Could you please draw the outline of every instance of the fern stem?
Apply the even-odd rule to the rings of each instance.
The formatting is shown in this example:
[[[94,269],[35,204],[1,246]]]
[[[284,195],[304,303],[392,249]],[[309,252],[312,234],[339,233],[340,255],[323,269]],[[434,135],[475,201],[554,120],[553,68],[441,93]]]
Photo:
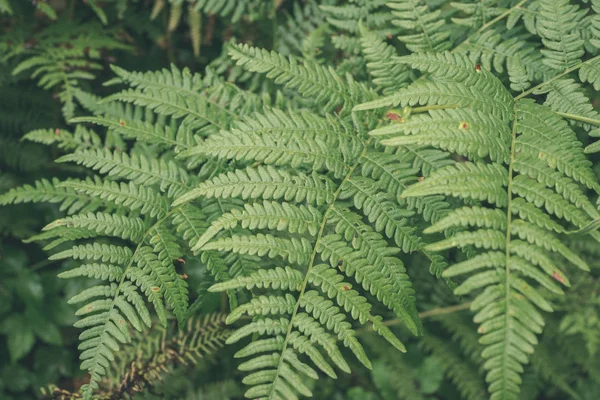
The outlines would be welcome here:
[[[513,175],[513,171],[515,160],[517,129],[518,114],[516,102],[513,107],[514,111],[510,155],[510,161],[508,174],[507,197],[507,220],[505,246],[505,299],[505,318],[503,354],[502,361],[503,366],[502,370],[504,375],[507,368],[507,361],[510,357],[508,353],[508,338],[510,334],[510,323],[512,312],[509,308],[511,292],[510,279],[510,254],[511,234],[512,212],[512,197]],[[503,381],[507,378],[503,375]]]
[[[421,319],[435,316],[448,314],[469,309],[472,303],[470,302],[465,303],[447,307],[439,307],[419,313],[418,315]],[[391,321],[386,321],[389,322]]]
[[[555,113],[563,118],[574,120],[590,124],[596,125],[600,125],[600,120],[589,118],[583,116],[566,113],[559,112],[555,112]]]
[[[412,114],[426,112],[431,110],[450,109],[454,109],[459,108],[459,104],[453,104],[455,105],[450,104],[452,105],[432,105],[410,108],[410,113]]]
[[[469,302],[460,304],[446,307],[438,307],[419,313],[418,315],[420,319],[428,318],[440,315],[444,315],[466,310],[470,309],[471,303]],[[396,318],[397,319],[391,319],[383,322],[384,325],[389,326],[399,325],[403,323],[401,320]],[[370,327],[369,330],[373,330]]]
[[[366,155],[370,142],[374,139],[371,137],[365,142],[363,150],[353,165],[352,165],[334,193],[329,207],[324,213],[314,246],[306,272],[294,309],[290,318],[289,323],[284,342],[282,346],[281,355],[268,398],[270,399],[275,389],[277,380],[279,379],[281,366],[283,365],[283,356],[288,344],[293,327],[293,321],[297,314],[300,307],[301,299],[306,290],[311,271],[315,261],[318,247],[323,235],[330,211],[333,210],[335,203],[344,185],[350,178],[354,171],[358,166],[361,159]]]
[[[563,72],[543,82],[515,97],[514,100],[517,101],[529,95],[537,90],[570,73],[577,70],[583,66],[587,64],[595,61],[600,60],[600,56],[596,56],[588,60],[577,65],[567,69]]]
[[[44,260],[39,262],[32,265],[29,269],[30,272],[36,271],[50,265],[54,264],[55,262],[54,260],[46,259]]]
[[[513,12],[518,9],[529,0],[522,0],[514,6],[504,12],[495,18],[486,23],[485,22],[485,16],[482,9],[482,15],[484,19],[484,24],[475,32],[468,37],[462,42],[457,45],[451,52],[452,54],[462,46],[469,43],[473,38],[475,36],[479,34],[495,24],[508,16]],[[482,8],[483,6],[483,0],[482,2]]]

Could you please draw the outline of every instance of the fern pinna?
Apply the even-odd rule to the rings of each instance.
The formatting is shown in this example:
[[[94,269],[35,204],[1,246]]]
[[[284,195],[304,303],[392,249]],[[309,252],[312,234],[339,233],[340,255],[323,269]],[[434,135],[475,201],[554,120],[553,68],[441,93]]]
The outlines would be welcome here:
[[[557,235],[567,233],[569,225],[581,230],[598,217],[598,212],[583,191],[582,185],[599,194],[600,187],[583,152],[583,147],[567,123],[549,109],[526,98],[526,93],[513,98],[494,75],[462,55],[446,53],[422,53],[403,57],[398,60],[428,75],[429,79],[416,82],[391,96],[356,106],[356,111],[391,106],[423,106],[431,108],[428,113],[412,115],[369,133],[389,146],[424,145],[454,152],[466,159],[435,171],[430,176],[406,189],[401,197],[409,198],[442,194],[463,199],[466,205],[456,209],[425,230],[431,234],[453,230],[449,237],[425,246],[430,251],[474,247],[479,254],[451,266],[442,273],[447,277],[468,276],[455,290],[456,296],[479,292],[470,308],[476,312],[474,319],[479,325],[480,341],[485,347],[482,353],[492,399],[517,399],[519,394],[520,377],[544,325],[544,319],[539,310],[550,312],[553,308],[546,297],[548,292],[562,294],[561,285],[570,286],[562,264],[564,259],[580,269],[589,270],[587,263],[564,244]],[[596,241],[600,238],[598,232],[591,232]]]

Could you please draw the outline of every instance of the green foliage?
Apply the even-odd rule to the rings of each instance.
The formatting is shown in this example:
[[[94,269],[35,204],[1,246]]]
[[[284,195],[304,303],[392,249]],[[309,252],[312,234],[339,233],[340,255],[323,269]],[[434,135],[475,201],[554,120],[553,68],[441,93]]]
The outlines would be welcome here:
[[[44,390],[44,398],[240,398],[250,398],[294,400],[303,397],[363,399],[534,399],[595,398],[600,382],[598,352],[598,183],[595,153],[600,146],[589,138],[600,136],[597,102],[600,27],[597,2],[544,1],[231,1],[157,1],[19,2],[0,0],[0,86],[4,92],[0,100],[0,250],[3,262],[0,299],[0,397],[31,397],[31,388],[61,382]],[[83,385],[73,369],[75,352],[87,374]],[[207,363],[203,356],[219,351],[218,357]],[[66,359],[63,365],[38,360]],[[41,377],[42,368],[56,369]]]
[[[482,353],[492,399],[515,398],[519,394],[520,373],[538,341],[534,334],[540,334],[545,321],[536,308],[549,312],[553,309],[540,290],[530,285],[534,281],[549,292],[564,294],[554,280],[566,284],[563,272],[551,260],[560,255],[582,269],[590,270],[586,263],[557,239],[554,232],[564,232],[564,224],[571,224],[580,229],[598,217],[596,209],[579,190],[574,198],[562,188],[560,181],[575,188],[578,183],[598,192],[598,186],[589,161],[585,159],[582,146],[566,122],[547,108],[526,99],[513,100],[497,79],[485,70],[467,67],[468,59],[458,55],[443,57],[445,68],[437,68],[441,55],[423,54],[409,58],[410,66],[447,82],[434,85],[415,83],[419,91],[410,86],[399,91],[390,101],[397,105],[449,106],[451,110],[434,110],[422,118],[411,117],[394,125],[394,130],[374,130],[373,135],[399,135],[385,141],[389,145],[423,144],[458,153],[468,159],[439,170],[403,191],[402,197],[416,197],[441,194],[465,199],[472,206],[457,209],[427,229],[428,233],[442,232],[450,228],[457,229],[451,237],[426,246],[431,251],[470,247],[480,248],[482,253],[450,267],[442,274],[447,277],[471,274],[455,291],[455,295],[465,295],[481,290],[470,308],[477,313],[473,319],[479,324],[480,342],[486,346]],[[473,87],[480,88],[480,95],[450,106],[450,89],[458,93]],[[435,121],[437,135],[429,138],[422,126]],[[453,138],[451,144],[442,134],[447,123],[452,128]],[[363,110],[386,104],[380,100],[357,107]],[[481,136],[491,141],[482,145]],[[494,105],[499,99],[505,99],[502,105]],[[514,109],[512,115],[507,113],[507,107]],[[484,109],[485,114],[480,116],[476,112]],[[489,96],[483,106],[484,96]]]

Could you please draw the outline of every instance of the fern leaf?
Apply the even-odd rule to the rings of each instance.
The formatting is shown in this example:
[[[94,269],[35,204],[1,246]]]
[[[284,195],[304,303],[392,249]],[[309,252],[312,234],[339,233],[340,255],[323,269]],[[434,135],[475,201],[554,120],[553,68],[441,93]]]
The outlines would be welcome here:
[[[507,197],[505,188],[508,184],[507,173],[506,169],[500,164],[466,163],[468,162],[446,167],[435,172],[427,179],[412,186],[403,192],[403,196],[407,197],[432,195],[441,194],[487,201],[501,207],[507,205]]]
[[[351,80],[345,82],[336,74],[334,70],[306,60],[301,64],[293,57],[287,58],[277,53],[251,47],[247,45],[232,45],[229,49],[230,56],[239,65],[252,72],[266,73],[268,78],[273,79],[275,83],[282,84],[290,88],[296,89],[305,97],[312,98],[315,104],[322,106],[325,111],[330,111],[338,105],[342,105],[344,109],[349,109],[355,104],[372,96],[371,92],[364,86]],[[350,91],[346,88],[347,84],[352,87]]]
[[[56,253],[50,256],[49,259],[54,260],[69,258],[85,260],[89,260],[107,262],[119,265],[126,265],[131,260],[132,254],[131,250],[127,247],[96,243],[93,244],[79,245],[74,246],[73,248]]]
[[[379,38],[377,34],[367,30],[364,26],[360,25],[361,33],[361,49],[367,63],[366,66],[369,73],[373,78],[373,83],[383,90],[381,91],[385,96],[391,94],[399,89],[407,86],[410,76],[410,72],[405,65],[396,62],[395,58],[396,50]]]
[[[238,170],[220,175],[199,185],[199,187],[190,191],[176,200],[172,205],[175,207],[201,196],[221,198],[240,197],[246,199],[250,197],[261,197],[266,200],[274,200],[283,199],[287,201],[293,200],[298,202],[304,200],[319,205],[332,200],[331,181],[315,173],[308,175],[303,174],[293,175],[285,171],[281,171],[269,166],[264,167],[260,166],[256,168],[249,167],[244,170]]]
[[[68,183],[69,181],[61,183],[56,177],[50,181],[43,179],[35,182],[34,185],[24,185],[20,187],[14,188],[0,196],[0,205],[15,204],[33,202],[41,202],[60,203],[60,210],[65,211],[69,214],[92,211],[96,210],[100,204],[86,196],[80,194],[74,190],[63,186],[62,183]]]
[[[447,50],[451,44],[447,39],[450,35],[450,31],[443,29],[445,26],[445,22],[441,15],[441,10],[431,10],[427,2],[419,0],[407,0],[388,3],[388,7],[392,9],[392,13],[396,18],[391,22],[403,30],[404,34],[398,37],[411,52],[417,52],[432,51],[439,52]]]
[[[582,87],[572,79],[559,79],[547,85],[549,92],[544,104],[553,110],[558,112],[581,116],[587,118],[594,120],[598,119],[599,115],[590,102],[588,98],[583,92]],[[595,126],[588,124],[582,124],[588,130]]]
[[[267,255],[270,258],[282,257],[292,263],[305,264],[308,260],[307,254],[312,253],[312,245],[304,238],[298,239],[294,238],[290,239],[285,239],[263,234],[258,234],[254,236],[244,235],[218,239],[204,245],[202,249],[205,250],[233,251],[237,253],[263,256]]]
[[[109,176],[127,179],[138,185],[151,185],[158,184],[162,192],[167,190],[169,197],[187,188],[188,175],[184,170],[171,161],[151,159],[141,155],[114,152],[99,149],[97,150],[79,150],[74,153],[60,157],[56,162],[74,162],[95,170],[102,174],[106,174]]]
[[[152,290],[161,294],[167,305],[171,307],[181,327],[184,323],[187,314],[188,300],[189,302],[187,284],[176,272],[172,263],[165,265],[154,252],[152,248],[144,246],[137,251],[134,260],[140,269],[152,278],[156,284],[157,289]]]
[[[517,91],[524,91],[529,88],[530,84],[529,80],[529,76],[525,67],[521,61],[519,55],[515,55],[507,58],[507,70],[511,82],[510,86],[512,90]]]
[[[94,180],[88,178],[87,180],[75,181],[67,181],[59,184],[58,186],[73,189],[74,191],[84,193],[90,196],[98,198],[118,206],[126,207],[130,210],[135,211],[139,210],[140,214],[147,214],[151,217],[162,218],[168,210],[168,205],[166,200],[153,190],[144,186],[139,186],[131,182],[129,184],[104,181],[98,178]]]
[[[503,144],[511,134],[509,129],[501,120],[482,112],[472,110],[450,109],[448,110],[433,110],[429,113],[413,115],[402,122],[371,131],[371,135],[385,137],[381,144],[392,146],[435,146],[447,151],[473,158],[489,156],[493,161],[507,161],[509,156],[508,149],[504,148]],[[404,133],[399,136],[391,136],[399,133]],[[435,127],[436,133],[431,132]]]
[[[139,243],[145,231],[143,221],[139,218],[134,218],[99,212],[94,214],[90,212],[85,214],[79,214],[59,219],[45,226],[42,230],[47,231],[59,228],[76,229],[80,228],[87,229],[97,234],[117,237]]]
[[[233,229],[239,225],[243,228],[252,230],[259,229],[274,229],[280,231],[287,231],[302,234],[307,231],[314,236],[317,233],[322,216],[318,210],[310,206],[301,205],[297,206],[286,202],[282,203],[268,201],[262,203],[246,204],[243,211],[234,209],[230,213],[224,214],[212,223],[203,235],[197,241],[192,250],[199,250],[222,230],[227,229]]]
[[[262,116],[258,116],[254,119],[247,119],[229,132],[222,131],[218,134],[213,135],[201,145],[181,153],[180,157],[196,156],[200,155],[232,160],[261,162],[265,164],[278,166],[289,165],[293,168],[297,168],[304,164],[308,164],[313,170],[326,169],[333,171],[336,177],[341,177],[345,172],[345,164],[338,153],[332,153],[327,150],[338,143],[333,132],[343,132],[340,126],[330,121],[322,121],[307,114],[296,118],[274,111]],[[299,136],[297,132],[303,132],[304,136]]]
[[[570,4],[568,0],[542,0],[540,3],[539,15],[536,26],[545,48],[540,51],[545,57],[543,61],[548,66],[557,70],[562,71],[577,64],[584,53],[583,46],[584,42],[580,37],[577,26],[580,21],[582,16],[577,5]]]
[[[455,209],[432,225],[426,232],[450,232],[448,237],[425,247],[432,252],[455,248],[473,248],[477,251],[466,260],[449,267],[442,275],[446,277],[466,276],[454,291],[456,295],[477,294],[471,308],[475,313],[474,321],[479,324],[480,341],[485,347],[482,353],[491,400],[518,398],[523,367],[528,361],[544,325],[544,319],[538,309],[551,313],[552,305],[533,283],[559,295],[563,292],[556,282],[568,285],[568,281],[552,260],[557,255],[585,270],[589,269],[585,262],[555,235],[565,231],[563,224],[570,223],[580,228],[598,215],[577,185],[582,183],[597,192],[597,184],[592,177],[591,164],[585,159],[582,146],[566,123],[546,106],[541,106],[528,99],[513,102],[497,78],[476,68],[470,72],[464,59],[445,54],[407,56],[417,59],[413,65],[431,72],[436,77],[436,87],[453,88],[468,82],[490,92],[503,91],[504,105],[489,105],[497,111],[487,110],[480,114],[482,120],[496,119],[493,125],[504,126],[499,129],[488,129],[484,136],[498,140],[498,149],[510,149],[510,154],[482,160],[480,154],[464,152],[468,160],[435,170],[422,181],[403,190],[402,197],[428,196],[441,194],[462,198],[468,205],[477,202],[474,206]],[[411,119],[374,131],[374,135],[400,135],[401,140],[387,139],[390,145],[408,143],[402,138],[420,136],[421,121],[428,121],[442,103],[434,95],[412,99],[425,106],[427,114],[411,126]],[[437,137],[421,144],[444,149],[447,143]],[[473,104],[457,102],[458,110],[443,110],[444,115],[464,111],[466,107],[473,108]],[[367,109],[389,103],[390,99],[354,108]],[[410,96],[391,100],[411,106]],[[433,126],[426,128],[437,134],[448,128]],[[437,59],[453,65],[442,69],[435,64]],[[415,63],[432,58],[434,64],[421,66]]]
[[[272,270],[259,270],[248,276],[240,276],[225,282],[215,284],[208,290],[211,292],[217,292],[244,287],[251,290],[254,287],[263,288],[286,289],[299,291],[302,285],[303,275],[298,271],[289,267],[284,268],[278,267]]]

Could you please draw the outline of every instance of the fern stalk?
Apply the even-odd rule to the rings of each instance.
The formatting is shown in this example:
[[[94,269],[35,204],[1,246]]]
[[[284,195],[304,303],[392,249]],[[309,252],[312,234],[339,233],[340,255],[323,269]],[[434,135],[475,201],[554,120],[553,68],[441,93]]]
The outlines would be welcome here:
[[[511,143],[510,152],[510,160],[508,174],[508,181],[507,192],[508,200],[506,213],[507,217],[505,247],[505,301],[506,307],[505,314],[505,323],[503,343],[503,351],[502,362],[503,366],[501,369],[503,377],[503,386],[506,387],[506,382],[507,378],[506,373],[510,368],[508,364],[510,360],[507,353],[510,346],[509,339],[509,335],[516,335],[509,329],[512,315],[515,312],[510,310],[511,304],[511,289],[510,274],[511,270],[510,265],[510,247],[512,236],[511,226],[512,220],[512,197],[513,173],[515,158],[515,152],[517,132],[517,105],[515,101],[514,107],[514,111]]]
[[[290,318],[288,327],[281,352],[282,355],[279,360],[278,365],[268,399],[270,400],[275,393],[276,383],[280,376],[280,370],[283,364],[284,357],[283,356],[287,347],[293,327],[293,322],[299,310],[302,297],[305,293],[312,268],[314,264],[317,253],[318,246],[323,236],[327,220],[327,215],[334,207],[336,201],[344,185],[350,178],[354,171],[358,166],[362,157],[366,154],[369,145],[373,138],[369,138],[365,144],[361,154],[350,168],[348,172],[334,193],[329,207],[327,211],[323,213],[323,217],[315,242],[314,246],[303,282],[298,295],[296,303]]]

